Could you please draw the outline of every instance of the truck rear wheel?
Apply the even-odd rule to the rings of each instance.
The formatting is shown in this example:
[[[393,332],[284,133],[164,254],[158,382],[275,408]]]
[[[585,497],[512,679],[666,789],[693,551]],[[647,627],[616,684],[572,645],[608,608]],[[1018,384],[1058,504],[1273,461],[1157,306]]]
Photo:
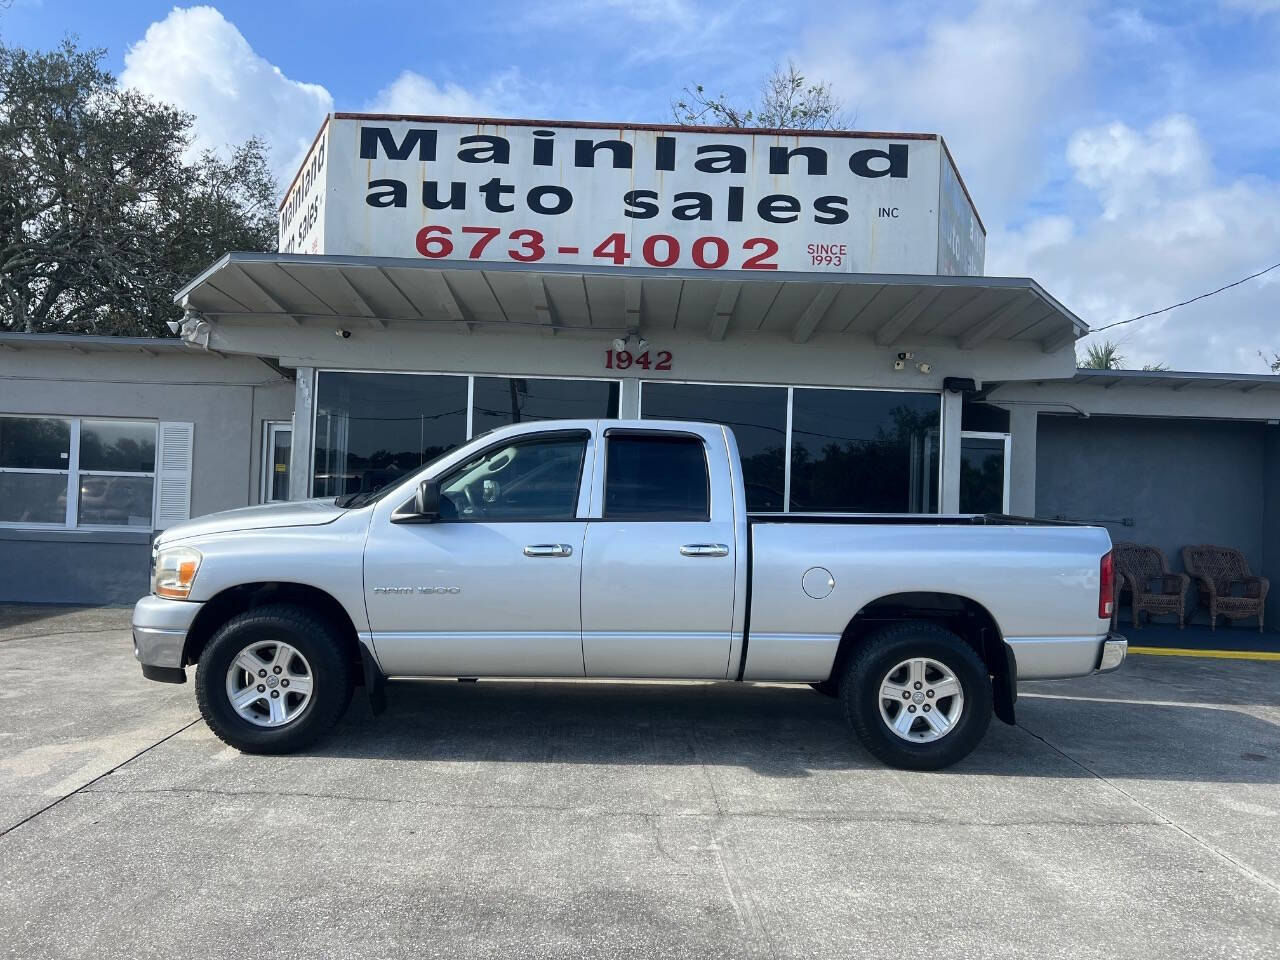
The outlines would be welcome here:
[[[212,637],[200,655],[195,682],[198,706],[207,724],[220,739],[243,752],[279,754],[301,750],[329,731],[349,706],[354,684],[351,666],[337,631],[327,620],[297,606],[280,603],[249,610],[229,620]]]
[[[967,756],[981,740],[989,724],[992,711],[992,692],[989,671],[975,650],[956,634],[934,623],[909,621],[887,625],[868,638],[848,661],[839,691],[848,724],[867,750],[888,765],[907,769],[932,770],[944,768]]]

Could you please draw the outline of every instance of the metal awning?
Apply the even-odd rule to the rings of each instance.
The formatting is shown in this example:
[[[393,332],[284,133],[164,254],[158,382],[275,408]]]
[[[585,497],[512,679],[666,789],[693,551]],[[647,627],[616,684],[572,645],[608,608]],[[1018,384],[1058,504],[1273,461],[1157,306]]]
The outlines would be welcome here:
[[[1028,278],[850,274],[766,273],[762,271],[661,269],[249,253],[229,253],[185,286],[174,299],[212,322],[278,320],[295,324],[342,321],[383,328],[389,324],[445,324],[468,331],[484,325],[539,328],[551,332],[640,332],[677,330],[719,341],[749,332],[776,333],[800,344],[817,335],[861,335],[887,347],[909,336],[951,339],[966,350],[994,340],[1034,344],[1053,353],[1087,332],[1089,327]]]
[[[1272,392],[1280,391],[1280,377],[1273,374],[1238,374],[1161,370],[1157,371],[1121,369],[1082,369],[1077,370],[1071,382],[1110,389],[1120,387],[1141,387],[1182,391],[1189,388],[1250,393],[1261,390]]]

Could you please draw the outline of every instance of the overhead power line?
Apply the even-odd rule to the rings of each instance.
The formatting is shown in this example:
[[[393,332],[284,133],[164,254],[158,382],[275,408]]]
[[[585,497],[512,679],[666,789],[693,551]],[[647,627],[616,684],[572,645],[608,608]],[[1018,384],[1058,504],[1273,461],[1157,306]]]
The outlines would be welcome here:
[[[1276,263],[1250,275],[1210,291],[1172,305],[1127,319],[1105,325],[1092,329],[1089,333],[1098,333],[1109,329],[1168,312],[1172,310],[1207,298],[1257,278],[1279,268],[1280,263]]]

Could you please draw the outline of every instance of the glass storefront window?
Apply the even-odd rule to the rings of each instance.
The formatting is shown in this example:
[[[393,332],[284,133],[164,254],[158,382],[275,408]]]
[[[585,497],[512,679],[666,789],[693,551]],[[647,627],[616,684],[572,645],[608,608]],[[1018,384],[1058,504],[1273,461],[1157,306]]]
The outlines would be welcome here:
[[[617,381],[570,380],[535,378],[475,377],[473,403],[473,436],[494,428],[515,423],[559,419],[583,419],[614,418],[618,417],[619,385]]]
[[[725,424],[733,429],[742,459],[748,510],[774,513],[784,509],[785,466],[784,459],[787,412],[787,388],[656,382],[647,382],[642,387],[641,408],[642,418],[712,422]]]
[[[791,470],[791,509],[796,511],[867,512],[901,513],[933,511],[937,500],[937,441],[940,411],[940,395],[902,392],[797,388],[793,392]]]
[[[468,377],[463,376],[321,371],[317,378],[313,496],[328,497],[377,489],[466,441]]]

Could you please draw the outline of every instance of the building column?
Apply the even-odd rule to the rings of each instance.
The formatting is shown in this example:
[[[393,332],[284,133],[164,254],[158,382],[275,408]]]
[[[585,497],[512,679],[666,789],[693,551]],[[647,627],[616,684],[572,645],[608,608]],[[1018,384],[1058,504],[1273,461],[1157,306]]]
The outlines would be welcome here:
[[[311,495],[311,482],[314,411],[314,395],[315,367],[297,367],[295,379],[295,398],[292,424],[288,500],[308,499]]]
[[[1010,404],[1010,462],[1008,466],[1010,473],[1010,512],[1016,516],[1035,517],[1036,505],[1037,433],[1039,408],[1033,404]]]
[[[623,378],[621,381],[619,401],[619,419],[638,419],[640,410],[640,382],[638,378]]]
[[[960,507],[959,500],[963,393],[944,390],[942,397],[942,404],[940,433],[942,446],[941,451],[940,512],[947,514],[959,513]]]

